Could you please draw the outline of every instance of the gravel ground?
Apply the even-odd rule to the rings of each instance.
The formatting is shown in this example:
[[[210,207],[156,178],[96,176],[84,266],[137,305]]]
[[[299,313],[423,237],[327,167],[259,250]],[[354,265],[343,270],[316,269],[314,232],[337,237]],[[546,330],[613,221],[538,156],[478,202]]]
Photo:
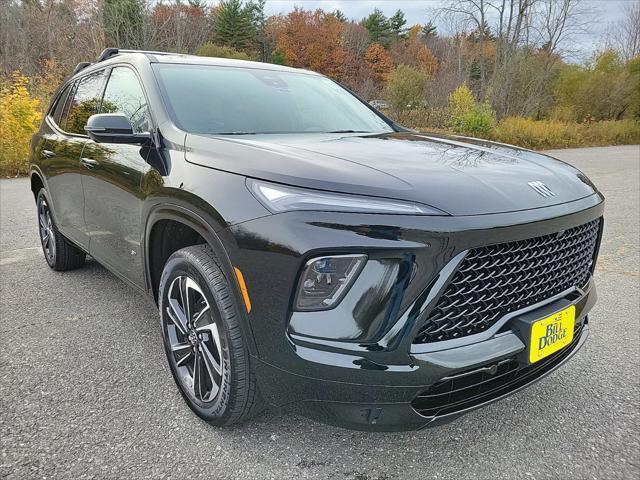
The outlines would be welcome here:
[[[194,416],[181,399],[165,362],[155,308],[94,261],[79,271],[58,274],[47,267],[38,244],[34,203],[25,180],[0,180],[0,478],[160,478],[167,477],[237,479],[325,478],[362,480],[418,478],[630,479],[640,477],[639,203],[640,145],[558,151],[552,153],[582,169],[607,196],[605,236],[596,275],[600,299],[591,316],[592,334],[584,348],[560,371],[519,393],[443,427],[410,433],[378,434],[356,432],[325,426],[297,416],[268,413],[254,422],[228,429],[213,428]]]

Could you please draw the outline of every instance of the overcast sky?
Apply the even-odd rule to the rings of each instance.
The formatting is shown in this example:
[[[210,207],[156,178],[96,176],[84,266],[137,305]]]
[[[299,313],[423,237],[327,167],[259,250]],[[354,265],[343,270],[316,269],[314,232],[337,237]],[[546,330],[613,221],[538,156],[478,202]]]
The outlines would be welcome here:
[[[321,8],[326,11],[341,10],[347,17],[360,20],[376,8],[380,9],[388,16],[392,15],[397,9],[403,9],[409,25],[423,24],[433,19],[433,11],[447,2],[444,0],[291,0],[266,0],[266,14],[288,13],[297,5],[307,9]],[[584,0],[597,11],[593,27],[587,34],[575,39],[578,49],[586,54],[591,52],[599,43],[608,26],[624,16],[624,4],[635,0]],[[446,19],[440,18],[435,22],[440,31],[446,31]]]

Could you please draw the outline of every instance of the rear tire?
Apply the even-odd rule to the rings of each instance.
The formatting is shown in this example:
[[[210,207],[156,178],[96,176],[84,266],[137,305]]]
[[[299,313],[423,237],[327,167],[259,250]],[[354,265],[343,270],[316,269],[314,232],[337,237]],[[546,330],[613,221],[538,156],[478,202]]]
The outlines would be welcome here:
[[[238,302],[214,252],[208,245],[197,245],[182,249],[171,255],[164,268],[159,285],[159,308],[165,352],[175,381],[188,406],[199,416],[211,424],[222,426],[239,423],[259,413],[263,407],[250,362],[250,357],[241,329],[239,307],[242,303]]]
[[[57,271],[63,271],[75,269],[84,265],[86,257],[85,253],[70,243],[59,231],[56,226],[50,211],[48,202],[44,188],[38,192],[37,201],[37,207],[39,226],[39,235],[44,255],[49,267]]]

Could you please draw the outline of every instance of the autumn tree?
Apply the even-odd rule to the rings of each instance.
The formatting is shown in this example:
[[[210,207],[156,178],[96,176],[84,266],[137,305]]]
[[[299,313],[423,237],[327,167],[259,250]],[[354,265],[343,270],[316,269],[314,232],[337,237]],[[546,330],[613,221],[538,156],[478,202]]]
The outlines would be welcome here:
[[[378,43],[372,43],[365,52],[364,59],[365,63],[370,73],[370,76],[377,82],[379,86],[383,85],[387,80],[389,74],[393,68],[392,58],[382,45]]]
[[[368,32],[361,24],[352,21],[347,23],[343,23],[342,34],[342,46],[345,51],[345,62],[343,74],[341,81],[352,90],[363,98],[372,99],[379,89],[377,83],[372,79],[369,69],[364,61],[365,54],[370,44],[370,40]]]
[[[194,2],[187,4],[178,2],[171,4],[159,3],[154,5],[150,15],[151,28],[146,42],[154,49],[194,54],[209,32],[210,26],[205,7]]]
[[[0,176],[28,173],[28,165],[27,161],[29,150],[29,140],[36,130],[41,117],[40,102],[32,97],[27,89],[29,80],[18,72],[13,72],[9,80],[0,82],[0,134]]]
[[[342,30],[342,37],[343,47],[350,52],[359,60],[363,58],[366,51],[370,44],[369,33],[365,27],[355,22],[344,23]]]
[[[144,10],[142,0],[102,0],[101,7],[102,23],[104,30],[106,43],[110,46],[115,46],[121,48],[137,49],[142,47],[142,38],[141,34],[143,30]]]
[[[432,77],[436,74],[438,66],[438,61],[429,48],[422,42],[421,37],[422,27],[419,25],[414,25],[407,33],[406,38],[396,40],[391,49],[391,53],[394,63],[398,65],[402,64],[411,66],[425,72],[428,76]]]
[[[277,43],[277,48],[282,51],[288,65],[296,67],[307,68],[324,74],[340,80],[344,72],[344,64],[346,56],[341,40],[342,24],[334,15],[328,14],[321,10],[312,11],[296,8],[285,17],[281,25]]]
[[[265,19],[263,30],[263,46],[262,44],[263,61],[277,64],[286,65],[287,61],[286,57],[283,51],[278,48],[278,41],[280,34],[284,28],[285,20],[283,16],[277,15],[279,16],[270,16]]]

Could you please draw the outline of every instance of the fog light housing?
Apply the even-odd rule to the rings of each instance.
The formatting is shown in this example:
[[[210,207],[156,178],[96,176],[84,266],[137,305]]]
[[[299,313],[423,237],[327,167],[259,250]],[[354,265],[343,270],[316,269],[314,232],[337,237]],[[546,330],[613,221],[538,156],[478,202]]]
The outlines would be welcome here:
[[[334,256],[325,256],[313,258],[306,263],[299,282],[294,308],[299,311],[311,311],[328,310],[338,305],[353,283],[366,263],[367,255],[336,255]]]

